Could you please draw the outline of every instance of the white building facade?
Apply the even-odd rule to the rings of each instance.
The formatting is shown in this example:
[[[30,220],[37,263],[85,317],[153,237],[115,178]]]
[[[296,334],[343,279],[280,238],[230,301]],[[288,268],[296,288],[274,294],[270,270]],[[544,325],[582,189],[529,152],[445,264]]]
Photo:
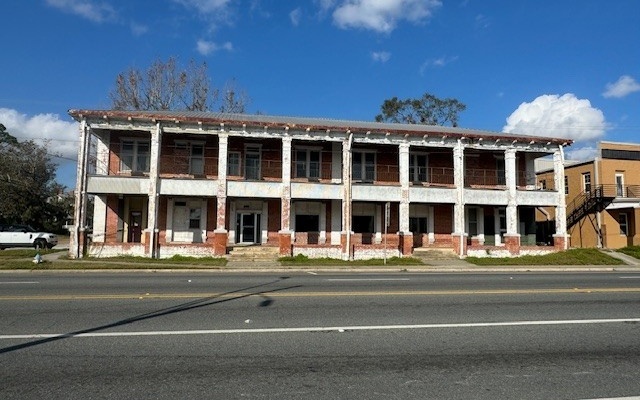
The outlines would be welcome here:
[[[70,110],[70,115],[80,123],[80,141],[74,222],[70,248],[70,257],[129,255],[163,258],[177,254],[199,256],[223,256],[235,245],[277,246],[281,255],[359,259],[387,256],[408,256],[418,247],[450,248],[460,255],[515,255],[563,250],[567,246],[564,191],[536,186],[534,159],[553,155],[555,188],[563,188],[563,149],[570,141],[554,138],[513,135],[448,127],[218,113],[92,110]],[[535,209],[552,206],[557,214],[554,246],[539,246],[536,240]]]

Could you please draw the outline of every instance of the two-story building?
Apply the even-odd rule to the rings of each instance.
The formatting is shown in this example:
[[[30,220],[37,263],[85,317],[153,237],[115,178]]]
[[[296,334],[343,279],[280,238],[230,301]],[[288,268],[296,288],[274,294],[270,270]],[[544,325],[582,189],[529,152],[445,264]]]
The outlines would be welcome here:
[[[80,123],[80,143],[74,223],[70,247],[70,257],[129,255],[166,258],[178,254],[201,256],[224,256],[230,247],[242,245],[278,246],[281,255],[303,255],[346,259],[410,255],[416,247],[451,247],[458,255],[519,254],[566,249],[566,231],[563,217],[557,220],[553,246],[536,246],[535,208],[550,207],[559,215],[565,215],[565,193],[537,187],[533,160],[552,154],[554,158],[553,180],[564,182],[563,149],[571,141],[438,126],[193,112],[70,110],[70,115]]]
[[[609,142],[602,141],[598,143],[597,156],[590,160],[566,165],[563,186],[567,207],[567,225],[571,247],[601,247],[615,249],[633,245],[640,245],[640,234],[637,230],[640,224],[640,144]],[[540,171],[538,179],[541,186],[552,180],[553,171]],[[549,214],[553,215],[552,209]]]

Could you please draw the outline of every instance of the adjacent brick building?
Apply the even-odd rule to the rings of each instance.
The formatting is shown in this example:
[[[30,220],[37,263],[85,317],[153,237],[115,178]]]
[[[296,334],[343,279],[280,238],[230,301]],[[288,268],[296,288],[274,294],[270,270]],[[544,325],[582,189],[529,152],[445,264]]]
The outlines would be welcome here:
[[[640,144],[609,142],[603,141],[598,144],[597,155],[594,159],[582,162],[565,165],[565,175],[562,189],[566,195],[568,232],[570,236],[570,246],[575,247],[601,247],[615,249],[632,245],[640,245],[640,234],[637,229],[640,225]],[[540,185],[546,185],[552,181],[552,171],[540,171],[538,178]],[[553,209],[546,212],[551,219],[555,218]]]
[[[570,141],[551,138],[514,135],[447,127],[319,119],[190,112],[71,110],[69,114],[81,124],[75,221],[70,248],[71,257],[129,255],[166,258],[176,254],[201,256],[226,254],[229,247],[244,244],[279,247],[281,255],[305,254],[311,257],[361,258],[410,255],[415,247],[446,247],[464,255],[520,254],[544,252],[567,248],[564,219],[557,219],[552,246],[536,246],[535,208],[551,207],[557,215],[565,215],[565,193],[536,186],[534,159],[552,154],[554,158],[553,180],[564,182],[563,149]],[[93,197],[93,208],[87,207],[89,196]]]

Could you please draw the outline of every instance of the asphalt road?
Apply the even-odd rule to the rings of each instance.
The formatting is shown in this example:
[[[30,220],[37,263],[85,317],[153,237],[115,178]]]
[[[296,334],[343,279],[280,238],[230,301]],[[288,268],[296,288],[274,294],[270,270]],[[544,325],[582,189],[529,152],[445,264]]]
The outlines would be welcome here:
[[[512,274],[433,274],[427,273],[369,274],[246,274],[151,272],[78,273],[62,272],[0,273],[0,399],[172,399],[181,398],[226,399],[570,399],[629,398],[640,394],[640,273]]]

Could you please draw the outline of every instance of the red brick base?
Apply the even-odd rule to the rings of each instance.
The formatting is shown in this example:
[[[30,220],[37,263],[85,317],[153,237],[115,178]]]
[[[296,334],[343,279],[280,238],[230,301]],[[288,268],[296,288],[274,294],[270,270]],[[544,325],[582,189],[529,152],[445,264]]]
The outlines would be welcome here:
[[[554,235],[553,237],[554,243],[554,247],[555,251],[563,251],[567,250],[568,246],[567,239],[569,238],[565,238],[565,235]]]
[[[279,252],[281,256],[291,256],[292,254],[292,246],[291,233],[287,232],[282,232],[280,233],[279,234]]]
[[[403,256],[409,256],[412,254],[413,250],[413,234],[409,233],[408,234],[402,233],[399,234],[400,238],[400,251]]]
[[[510,252],[511,255],[519,255],[520,253],[520,235],[506,235],[506,233],[504,237],[505,245],[506,249]]]
[[[467,249],[468,247],[466,234],[460,235],[461,234],[452,233],[451,236],[452,241],[452,245],[454,252],[460,256],[463,256],[467,254]],[[462,242],[462,252],[461,249],[461,240]]]
[[[226,231],[214,231],[214,254],[217,256],[222,256],[226,254],[226,250],[228,235]]]

